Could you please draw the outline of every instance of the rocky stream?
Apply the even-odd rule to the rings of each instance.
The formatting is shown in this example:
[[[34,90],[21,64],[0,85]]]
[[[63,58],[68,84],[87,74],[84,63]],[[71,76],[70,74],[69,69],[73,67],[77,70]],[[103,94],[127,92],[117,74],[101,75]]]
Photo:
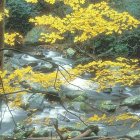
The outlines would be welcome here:
[[[5,137],[6,140],[11,139],[14,137],[19,140],[27,137],[47,137],[49,138],[57,136],[56,130],[51,122],[57,121],[59,129],[61,129],[63,136],[68,136],[72,138],[79,135],[85,131],[87,127],[81,120],[85,121],[96,114],[101,115],[107,113],[109,116],[118,114],[129,113],[134,114],[139,117],[140,113],[140,86],[138,85],[134,87],[128,87],[122,88],[123,91],[120,95],[120,87],[119,85],[113,88],[111,92],[109,91],[105,91],[101,93],[96,92],[97,85],[94,83],[88,81],[91,75],[87,73],[80,78],[78,76],[76,79],[70,82],[71,84],[66,83],[61,89],[62,90],[63,106],[60,102],[58,98],[53,98],[44,96],[40,93],[31,93],[24,95],[22,99],[23,105],[28,104],[28,108],[10,108],[11,112],[5,103],[1,102],[1,125],[0,132],[1,138]],[[39,48],[38,50],[27,52],[37,57],[28,56],[29,55],[16,52],[5,51],[5,68],[10,72],[15,69],[27,66],[32,66],[35,71],[39,71],[44,73],[48,73],[53,71],[57,68],[50,63],[41,61],[40,58],[42,58],[46,60],[50,60],[56,63],[62,65],[65,69],[70,69],[75,65],[75,61],[69,58],[65,58],[63,55],[58,52],[48,50]],[[118,123],[117,121],[112,124],[100,123],[100,121],[95,123],[89,121],[89,125],[97,125],[99,130],[96,132],[92,132],[89,137],[92,136],[110,137],[112,136],[117,137],[118,140],[130,140],[130,138],[128,137],[140,139],[140,124],[138,121],[133,128],[132,126],[133,122],[131,119],[127,121],[122,121]],[[38,84],[31,87],[39,91],[46,90],[50,94],[59,95],[58,91],[51,87],[47,89],[44,89]],[[122,139],[121,136],[128,136]],[[18,124],[15,126],[14,120]]]

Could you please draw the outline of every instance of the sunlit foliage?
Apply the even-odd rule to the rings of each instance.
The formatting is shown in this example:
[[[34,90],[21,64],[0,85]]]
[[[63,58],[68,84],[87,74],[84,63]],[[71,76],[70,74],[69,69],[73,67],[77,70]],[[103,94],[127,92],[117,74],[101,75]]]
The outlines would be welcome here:
[[[100,60],[91,62],[85,65],[79,65],[73,69],[69,69],[68,72],[64,70],[58,71],[60,72],[55,71],[47,74],[38,72],[34,72],[31,67],[24,68],[16,70],[13,73],[9,74],[5,71],[4,72],[0,72],[0,75],[3,80],[4,90],[5,88],[5,93],[8,93],[17,91],[21,89],[21,87],[19,83],[25,81],[28,83],[37,83],[41,85],[43,87],[47,89],[48,87],[52,87],[54,86],[59,90],[61,86],[65,84],[69,81],[74,80],[77,76],[81,76],[83,74],[87,72],[92,74],[93,76],[89,79],[93,82],[97,83],[98,87],[97,91],[99,91],[104,90],[104,89],[109,87],[110,88],[116,85],[116,84],[120,84],[123,86],[132,86],[136,84],[134,83],[139,83],[140,72],[140,68],[138,66],[138,60],[134,59],[130,59],[130,60],[123,58],[117,58],[116,61],[102,61]],[[22,96],[17,96],[16,100],[17,104],[21,104],[19,98]],[[3,94],[3,89],[0,89],[0,93]]]
[[[12,32],[14,33],[6,33],[4,34],[5,40],[4,39],[5,44],[9,45],[10,46],[15,46],[16,42],[20,43],[18,44],[22,43],[17,41],[21,40],[22,41],[23,40],[23,36],[21,35],[17,32]]]
[[[69,6],[74,10],[72,12],[68,14],[63,18],[57,17],[59,16],[48,15],[38,16],[34,18],[30,18],[32,19],[28,20],[36,25],[45,25],[49,26],[53,29],[55,29],[56,30],[49,34],[42,34],[42,36],[40,40],[43,41],[53,43],[57,42],[55,41],[64,39],[64,34],[68,32],[72,34],[74,34],[74,42],[82,42],[92,38],[96,37],[101,34],[105,34],[107,35],[116,33],[119,34],[126,30],[130,30],[137,27],[140,23],[137,19],[133,18],[129,13],[125,12],[120,13],[111,8],[108,3],[104,1],[99,3],[93,4],[89,4],[85,7],[85,0],[63,0],[64,4],[65,4]],[[30,0],[25,0],[28,2],[36,3],[38,1]],[[53,4],[55,1],[46,0],[46,2]]]
[[[134,115],[130,113],[122,113],[124,114],[120,114],[113,116],[115,115],[109,116],[108,116],[105,114],[104,114],[100,116],[101,115],[96,115],[96,114],[88,119],[88,122],[101,122],[99,123],[103,122],[102,123],[112,124],[116,122],[124,121],[129,120],[129,121],[132,120],[133,122],[131,126],[132,127],[137,123],[140,121],[140,117],[136,115]]]
[[[4,13],[0,13],[0,20],[1,22],[4,16],[9,17],[9,11],[10,10],[6,9],[5,8]]]
[[[98,83],[99,87],[98,91],[99,90],[100,91],[106,88],[110,88],[116,85],[117,84],[122,84],[122,86],[132,86],[135,84],[140,82],[139,78],[140,76],[140,69],[138,64],[138,60],[136,59],[132,59],[120,58],[122,57],[118,58],[117,57],[116,61],[104,61],[100,60],[98,61],[94,61],[85,65],[79,65],[74,69],[78,71],[76,72],[82,74],[80,73],[87,72],[93,74],[93,78],[92,76],[91,80]]]

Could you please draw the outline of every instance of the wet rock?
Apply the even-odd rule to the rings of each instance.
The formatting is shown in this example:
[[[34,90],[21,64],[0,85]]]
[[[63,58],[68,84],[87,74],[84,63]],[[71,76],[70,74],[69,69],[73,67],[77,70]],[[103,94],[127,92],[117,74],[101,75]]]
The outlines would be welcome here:
[[[67,133],[68,135],[68,137],[73,138],[80,135],[82,133],[79,131],[72,131]]]
[[[62,135],[64,139],[68,138],[68,134],[66,133],[62,134]]]
[[[93,109],[87,104],[83,102],[82,104],[81,102],[80,109],[80,110],[86,112],[93,111]]]
[[[9,57],[13,57],[14,55],[13,51],[11,50],[4,50],[4,56]]]
[[[93,132],[89,135],[91,136],[95,136],[97,135]]]
[[[129,97],[124,100],[121,105],[132,107],[134,107],[139,108],[140,106],[140,95],[136,95],[136,96]]]
[[[34,132],[32,134],[33,137],[45,137],[49,136],[49,134],[48,127],[36,127]]]
[[[131,140],[128,138],[118,138],[120,139],[115,139],[118,140]]]
[[[44,96],[41,94],[36,94],[32,95],[32,96],[29,100],[29,107],[35,109],[43,109],[44,105],[43,106]]]
[[[35,45],[40,44],[39,38],[41,37],[41,33],[47,33],[47,29],[48,30],[45,26],[37,26],[33,28],[26,34],[26,35],[24,39],[24,44]]]
[[[58,90],[57,90],[53,87],[48,87],[47,90],[47,94],[44,96],[47,98],[51,101],[60,101],[60,98]]]
[[[73,101],[81,102],[86,100],[88,98],[84,96],[79,95],[81,96],[76,97]]]
[[[106,88],[102,91],[105,93],[111,93],[112,92],[112,88]]]
[[[87,97],[86,93],[82,91],[78,90],[73,90],[75,91],[72,90],[68,90],[70,91],[65,91],[64,90],[63,95],[70,99],[74,99],[80,96]]]
[[[18,58],[14,57],[12,58],[11,59],[12,68],[17,69],[27,64],[27,62]]]
[[[58,119],[59,120],[65,122],[70,122],[70,119],[65,116],[66,115],[59,114],[57,115]]]
[[[140,130],[135,130],[130,132],[126,135],[133,138],[139,138],[140,140]]]
[[[83,124],[80,124],[79,126],[76,124],[72,124],[74,125],[66,125],[60,128],[63,130],[64,129],[65,131],[65,129],[69,131],[78,131],[83,132],[87,130],[87,126]]]
[[[22,140],[26,138],[25,134],[26,136],[26,132],[24,131],[22,131],[17,133],[13,136],[17,139],[20,140]]]
[[[26,64],[22,67],[32,66],[30,67],[36,67],[38,64],[38,62],[32,62],[28,64]]]
[[[45,63],[39,63],[38,66],[35,67],[34,70],[39,71],[45,73],[50,72],[54,70],[54,67],[51,63],[47,62]]]
[[[30,89],[34,94],[34,92],[37,93],[37,92],[40,93],[46,93],[47,92],[47,88],[43,87],[40,83],[31,83],[24,81],[26,82],[21,83],[24,88],[30,88]]]
[[[13,140],[14,136],[14,135],[13,131],[7,131],[1,134],[0,135],[0,140]]]
[[[100,108],[105,110],[111,112],[115,111],[117,106],[115,104],[114,106],[114,102],[113,104],[111,100],[107,100],[109,101],[103,101],[100,106]]]
[[[15,129],[14,130],[14,138],[18,139],[19,140],[23,140],[23,139],[28,137],[34,130],[34,129],[35,128],[31,127],[24,126],[22,122],[21,123],[17,123],[17,125]]]
[[[87,79],[87,80],[91,78],[92,76],[93,78],[93,74],[88,73],[84,73],[82,76],[82,78]]]
[[[15,68],[14,68],[9,60],[7,62],[5,59],[4,65],[4,69],[11,73],[12,72],[13,72]]]
[[[35,54],[34,57],[38,59],[44,59],[45,57],[46,56],[42,53],[38,54]]]
[[[26,82],[23,82],[21,83],[24,88],[28,88],[34,93],[43,93],[45,98],[47,98],[52,101],[59,101],[60,100],[59,93],[54,87],[50,87],[46,88],[44,87],[39,83],[31,83],[24,81]]]
[[[12,136],[6,136],[0,135],[1,140],[13,140],[15,138]]]
[[[20,105],[24,108],[28,108],[28,107],[32,109],[37,109],[42,110],[44,107],[44,103],[43,105],[44,100],[44,96],[42,94],[37,93],[28,95],[27,94],[23,95],[22,105]]]
[[[32,56],[25,54],[21,56],[21,60],[24,62],[28,63],[31,62],[36,62],[40,60]]]
[[[86,57],[81,57],[83,58],[79,58],[79,59],[75,61],[75,65],[80,64],[85,64],[92,60],[92,58]]]
[[[132,95],[140,95],[140,87],[136,87],[138,88],[134,89],[132,93],[134,94]]]
[[[104,127],[102,130],[101,128],[97,134],[99,135],[97,136],[108,136],[108,132]]]
[[[66,51],[67,55],[71,58],[76,54],[76,51],[74,49],[70,48],[69,47]]]
[[[91,111],[92,111],[91,107],[86,104],[87,103],[81,102],[71,102],[69,105],[68,109],[70,109],[81,112],[82,111],[86,112]]]

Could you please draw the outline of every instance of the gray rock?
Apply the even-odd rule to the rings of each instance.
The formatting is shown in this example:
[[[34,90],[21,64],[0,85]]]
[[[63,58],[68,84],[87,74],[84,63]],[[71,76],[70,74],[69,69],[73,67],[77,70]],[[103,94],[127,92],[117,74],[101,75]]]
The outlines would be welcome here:
[[[122,105],[132,107],[139,107],[140,105],[140,95],[136,95],[136,96],[129,97],[125,99],[122,103]]]
[[[79,95],[81,96],[76,97],[73,101],[81,102],[86,100],[88,98],[84,96]]]
[[[31,134],[35,137],[45,137],[49,136],[49,134],[48,127],[36,127],[34,132]]]
[[[99,135],[97,136],[108,136],[108,133],[106,129],[104,127],[102,130],[101,128],[97,134]]]
[[[111,93],[112,92],[112,88],[106,88],[102,91],[105,93]]]
[[[83,124],[80,124],[80,126],[76,125],[78,124],[74,124],[72,125],[66,125],[61,127],[61,129],[65,129],[69,131],[77,131],[84,132],[87,128],[88,127]]]
[[[76,53],[76,51],[72,48],[68,48],[66,51],[68,56],[72,58]]]
[[[79,131],[72,131],[67,133],[70,138],[73,138],[80,135],[82,133]]]
[[[87,103],[82,102],[78,102],[74,101],[76,102],[71,102],[69,105],[68,109],[70,109],[81,112],[82,111],[83,112],[84,111],[85,112],[92,111],[91,107],[86,104]]]
[[[47,33],[48,31],[48,29],[44,26],[36,26],[30,30],[26,35],[24,39],[24,44],[26,44],[35,45],[40,43],[39,38],[40,40],[41,34],[42,33]]]
[[[43,103],[44,99],[44,96],[41,94],[34,93],[36,94],[32,95],[32,96],[29,100],[29,107],[33,109],[43,109],[44,107]]]
[[[135,130],[130,132],[126,135],[133,138],[140,138],[140,130]]]
[[[114,104],[113,104],[111,100],[107,100],[109,101],[104,101],[101,103],[100,108],[105,110],[108,111],[115,111],[117,106]]]
[[[19,132],[15,134],[14,133],[14,138],[19,139],[17,140],[22,140],[26,138],[26,132],[25,131],[21,131]]]
[[[44,87],[39,83],[35,83],[23,82],[22,85],[24,88],[30,88],[30,90],[34,93],[43,93],[45,97],[46,98],[47,98],[54,101],[59,101],[60,100],[59,93],[54,87],[50,87],[46,88]]]
[[[50,72],[54,70],[54,66],[50,63],[49,62],[45,63],[39,63],[39,65],[35,67],[34,66],[34,70],[39,71],[45,73]]]
[[[27,66],[36,67],[38,64],[38,62],[32,62],[27,64],[26,64],[23,66]]]
[[[92,60],[91,58],[87,57],[84,57],[80,58],[75,61],[75,65],[79,64],[83,64],[87,63]]]
[[[138,87],[132,91],[133,95],[140,95],[140,87]]]
[[[74,99],[78,97],[79,96],[87,97],[86,93],[84,91],[76,90],[73,91],[71,90],[67,91],[65,91],[64,90],[63,95],[70,99]]]
[[[37,93],[35,92],[42,93],[46,93],[47,92],[47,88],[43,87],[40,83],[32,83],[26,82],[28,83],[23,84],[25,83],[21,84],[24,86],[28,86],[28,89],[29,87],[32,91],[33,92]]]
[[[93,132],[89,135],[91,136],[95,136],[97,135]]]
[[[14,55],[13,51],[11,50],[4,50],[4,56],[11,57],[15,56]]]
[[[43,105],[44,99],[45,99],[43,95],[39,93],[34,93],[36,94],[28,94],[30,95],[27,94],[23,95],[22,105],[20,105],[24,108],[27,108],[28,107],[32,109],[38,109],[42,110],[44,107],[44,103]]]

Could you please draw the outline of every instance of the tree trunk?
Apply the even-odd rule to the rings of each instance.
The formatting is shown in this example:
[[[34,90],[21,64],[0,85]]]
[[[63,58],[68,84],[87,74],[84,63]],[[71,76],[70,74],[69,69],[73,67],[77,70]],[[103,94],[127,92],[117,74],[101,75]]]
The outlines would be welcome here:
[[[0,49],[4,47],[4,16],[3,15],[3,20],[1,21],[0,22]],[[0,0],[0,13],[4,13],[5,0]],[[4,68],[3,67],[3,53],[1,50],[0,55],[0,69]]]

